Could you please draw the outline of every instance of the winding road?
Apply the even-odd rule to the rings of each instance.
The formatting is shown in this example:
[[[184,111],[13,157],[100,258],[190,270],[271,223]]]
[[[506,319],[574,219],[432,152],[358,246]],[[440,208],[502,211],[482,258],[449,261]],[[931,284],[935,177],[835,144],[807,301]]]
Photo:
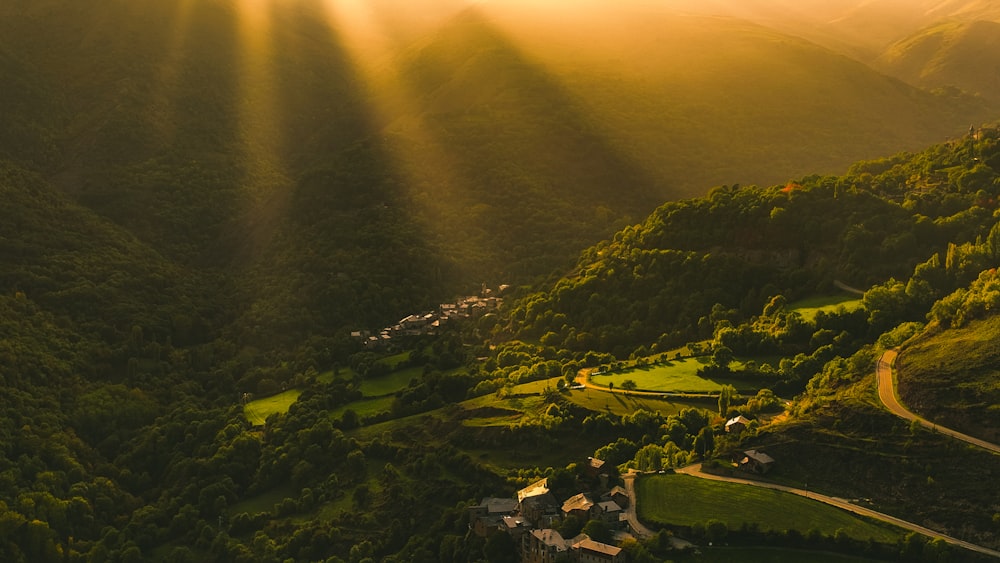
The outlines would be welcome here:
[[[783,491],[805,497],[861,515],[866,516],[935,538],[940,538],[949,543],[969,550],[1000,559],[1000,552],[955,538],[902,519],[854,504],[845,499],[833,497],[810,491],[767,482],[702,473],[700,463],[675,470],[676,472],[706,479],[743,484]],[[898,350],[886,350],[878,360],[876,368],[877,382],[879,398],[888,410],[899,417],[916,422],[932,430],[988,450],[994,453],[1000,454],[1000,446],[966,434],[934,424],[908,410],[900,403],[896,394],[893,372],[893,367],[898,354]],[[634,477],[628,482],[630,494],[633,488]]]
[[[637,496],[635,492],[634,482],[639,474],[632,470],[622,476],[627,494],[629,498],[629,505],[625,510],[625,514],[629,525],[634,535],[641,539],[649,538],[656,533],[643,525],[638,519],[636,509]],[[671,535],[669,538],[673,548],[680,550],[694,547],[694,544],[684,539]]]
[[[849,500],[768,482],[703,473],[699,463],[675,470],[679,473],[705,479],[742,484],[783,491],[837,507],[850,512],[892,524],[901,528],[917,532],[932,538],[939,538],[950,544],[982,554],[1000,559],[1000,552],[943,534],[911,522],[852,503]],[[892,368],[898,355],[898,350],[886,350],[878,360],[876,370],[879,398],[890,412],[907,420],[914,421],[932,430],[1000,454],[1000,446],[930,422],[905,408],[899,401],[896,394]],[[632,472],[622,475],[631,505],[625,510],[626,518],[635,535],[641,538],[650,537],[654,532],[642,524],[637,518],[636,505],[635,480],[640,474]],[[594,385],[589,378],[590,370],[580,370],[576,382],[588,388],[612,391],[607,388]],[[632,391],[628,394],[643,396],[693,396],[690,394],[680,394],[656,392]]]
[[[899,402],[896,392],[893,371],[893,367],[899,351],[894,350],[886,350],[878,360],[876,369],[878,392],[880,400],[889,411],[898,416],[907,420],[913,421],[936,432],[950,436],[960,440],[988,450],[1000,455],[1000,445],[995,444],[933,423],[908,410]]]

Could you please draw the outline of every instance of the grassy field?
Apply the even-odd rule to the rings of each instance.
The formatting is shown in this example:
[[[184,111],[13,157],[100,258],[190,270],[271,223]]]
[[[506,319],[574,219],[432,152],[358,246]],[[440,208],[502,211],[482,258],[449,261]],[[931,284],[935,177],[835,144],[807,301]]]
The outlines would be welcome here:
[[[361,417],[373,415],[382,412],[390,410],[394,397],[390,395],[388,396],[365,398],[333,409],[330,413],[332,418],[338,419],[349,409],[353,410]]]
[[[316,378],[316,380],[321,383],[331,383],[335,378],[350,379],[354,377],[354,371],[348,367],[340,367],[336,376],[332,369],[321,373]]]
[[[412,367],[394,371],[388,374],[362,380],[360,388],[365,397],[374,397],[386,395],[394,393],[408,386],[412,379],[420,379],[423,373],[423,367]]]
[[[643,521],[684,526],[713,519],[725,522],[730,529],[737,529],[744,523],[756,522],[761,530],[781,530],[796,529],[804,533],[814,528],[827,535],[832,535],[841,528],[850,536],[864,541],[870,538],[883,542],[894,542],[902,536],[901,531],[888,525],[868,522],[845,511],[788,493],[744,485],[705,480],[686,475],[656,475],[642,478],[637,483],[639,517]]]
[[[275,413],[286,413],[288,409],[298,398],[303,391],[296,389],[291,389],[279,394],[264,398],[251,401],[244,406],[244,413],[248,420],[254,425],[263,425],[268,416]]]
[[[612,394],[607,392],[590,389],[572,390],[567,397],[569,401],[588,409],[599,412],[609,412],[619,415],[631,414],[637,410],[643,409],[659,413],[666,416],[677,413],[684,408],[692,407],[713,410],[718,406],[715,398],[703,399],[699,398],[683,399],[672,398],[665,399],[632,395],[616,392]]]
[[[611,382],[618,389],[625,380],[633,380],[639,390],[696,393],[718,392],[724,384],[731,384],[742,393],[755,393],[759,388],[745,380],[721,378],[707,379],[697,375],[697,370],[711,362],[708,357],[674,359],[661,364],[630,368],[606,374],[591,376],[591,380],[595,385],[607,386]],[[743,365],[735,361],[732,366],[734,370],[740,369]]]
[[[769,547],[716,547],[710,548],[700,547],[699,554],[682,560],[700,563],[729,563],[736,561],[743,563],[799,563],[805,561],[812,563],[863,563],[880,561],[872,559],[820,551],[803,550]]]
[[[818,312],[832,313],[837,311],[841,308],[847,311],[852,311],[863,307],[862,299],[855,295],[846,294],[812,297],[794,302],[788,305],[788,309],[797,312],[807,321],[812,321]]]

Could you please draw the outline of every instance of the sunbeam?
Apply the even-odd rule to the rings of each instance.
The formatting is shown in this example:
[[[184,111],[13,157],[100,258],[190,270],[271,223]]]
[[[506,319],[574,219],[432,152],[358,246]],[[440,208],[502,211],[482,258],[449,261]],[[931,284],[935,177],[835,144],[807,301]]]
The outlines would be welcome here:
[[[292,185],[292,180],[283,157],[285,153],[285,140],[283,136],[283,117],[278,94],[281,85],[275,69],[278,64],[273,54],[273,18],[278,7],[273,0],[239,0],[235,5],[238,21],[237,27],[240,46],[238,54],[238,135],[244,157],[243,167],[245,192],[248,196],[248,231],[256,245],[263,244],[269,236],[275,220],[281,217]]]
[[[193,9],[197,0],[177,0],[175,9],[167,23],[167,37],[162,61],[154,78],[155,84],[151,93],[148,114],[157,117],[157,126],[166,139],[173,139],[177,135],[177,115],[181,108],[177,107],[178,93],[182,76],[184,60],[187,55],[186,49]]]

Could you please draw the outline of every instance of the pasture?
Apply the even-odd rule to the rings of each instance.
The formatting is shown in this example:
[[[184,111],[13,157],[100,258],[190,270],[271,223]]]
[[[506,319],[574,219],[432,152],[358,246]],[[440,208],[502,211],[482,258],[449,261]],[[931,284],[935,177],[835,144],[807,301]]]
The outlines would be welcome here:
[[[879,542],[894,543],[904,534],[899,529],[889,525],[863,519],[843,510],[785,492],[739,484],[707,480],[683,474],[643,476],[636,483],[638,516],[642,521],[670,525],[688,526],[713,519],[725,522],[729,529],[738,529],[744,524],[756,523],[761,531],[773,530],[780,531],[795,529],[805,534],[812,528],[826,535],[833,535],[841,529],[851,537],[861,540],[872,538]]]
[[[812,563],[874,563],[880,560],[829,552],[773,547],[742,546],[738,547],[699,547],[699,553],[685,560],[700,563],[729,563],[735,561],[742,563],[799,563],[805,561]]]
[[[656,364],[630,367],[604,374],[591,376],[590,381],[596,385],[607,386],[612,383],[616,389],[621,389],[623,381],[630,380],[635,382],[638,390],[685,393],[708,393],[719,392],[724,384],[730,384],[742,393],[755,393],[760,388],[749,381],[740,379],[718,378],[707,379],[698,375],[697,371],[711,362],[708,356],[673,359]],[[734,370],[742,369],[743,364],[737,361],[731,365]]]
[[[810,322],[814,320],[817,314],[821,311],[828,314],[837,312],[842,309],[848,312],[856,310],[863,307],[862,299],[855,295],[845,294],[811,297],[793,302],[788,305],[788,310],[799,313],[805,320]]]
[[[249,422],[254,426],[263,425],[267,417],[275,413],[286,413],[288,409],[298,398],[303,391],[296,389],[291,389],[282,393],[268,397],[251,401],[244,405],[244,413]]]
[[[361,381],[360,390],[365,397],[376,397],[392,394],[408,386],[412,379],[420,379],[423,373],[423,367],[412,367],[397,370],[387,374],[374,377],[366,378]]]
[[[696,397],[688,398],[663,398],[631,394],[627,395],[621,392],[609,393],[604,391],[592,389],[575,389],[570,391],[566,398],[573,403],[596,412],[608,412],[618,415],[629,415],[640,409],[656,412],[666,416],[679,413],[682,409],[691,407],[712,410],[717,409],[717,400],[713,398],[700,398]]]
[[[360,417],[364,417],[373,415],[390,410],[395,396],[390,395],[376,397],[366,397],[338,407],[330,411],[330,415],[332,419],[338,419],[342,417],[345,411],[352,410]]]

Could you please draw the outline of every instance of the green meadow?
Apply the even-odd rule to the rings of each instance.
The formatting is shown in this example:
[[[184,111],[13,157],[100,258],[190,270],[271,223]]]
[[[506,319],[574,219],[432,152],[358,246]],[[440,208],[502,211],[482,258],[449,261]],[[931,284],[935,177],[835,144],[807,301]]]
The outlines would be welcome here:
[[[624,381],[631,380],[635,382],[638,390],[687,393],[708,393],[720,391],[723,385],[731,384],[741,392],[755,392],[759,389],[746,380],[721,378],[706,379],[698,375],[697,371],[710,363],[710,357],[688,357],[670,360],[657,364],[631,367],[605,374],[591,376],[591,380],[595,385],[607,386],[612,383],[619,390]],[[744,365],[739,362],[734,362],[732,366],[736,371]]]
[[[287,412],[289,408],[298,398],[301,395],[302,391],[298,389],[291,389],[282,393],[268,397],[251,401],[244,406],[244,413],[250,423],[255,426],[264,424],[268,416],[275,413],[283,413]]]
[[[682,474],[645,476],[637,481],[637,506],[640,519],[646,522],[669,525],[688,526],[713,519],[725,522],[729,529],[738,529],[744,524],[756,523],[761,531],[773,530],[780,531],[794,529],[804,533],[814,528],[826,535],[834,535],[839,529],[856,539],[865,540],[872,538],[881,542],[895,543],[903,534],[895,527],[862,519],[843,510],[786,492],[741,484],[713,481]]]
[[[863,303],[861,298],[855,295],[847,294],[836,294],[838,295],[812,297],[796,301],[788,305],[789,310],[797,312],[802,316],[804,320],[810,321],[814,320],[817,314],[821,311],[828,314],[837,312],[842,309],[848,312],[863,308]]]
[[[613,393],[592,389],[573,389],[566,398],[573,403],[593,411],[602,412],[608,412],[618,415],[627,415],[641,409],[659,413],[665,416],[676,414],[685,408],[693,407],[712,410],[716,408],[717,402],[715,398],[678,398],[674,397],[663,398],[621,393],[617,392]]]

